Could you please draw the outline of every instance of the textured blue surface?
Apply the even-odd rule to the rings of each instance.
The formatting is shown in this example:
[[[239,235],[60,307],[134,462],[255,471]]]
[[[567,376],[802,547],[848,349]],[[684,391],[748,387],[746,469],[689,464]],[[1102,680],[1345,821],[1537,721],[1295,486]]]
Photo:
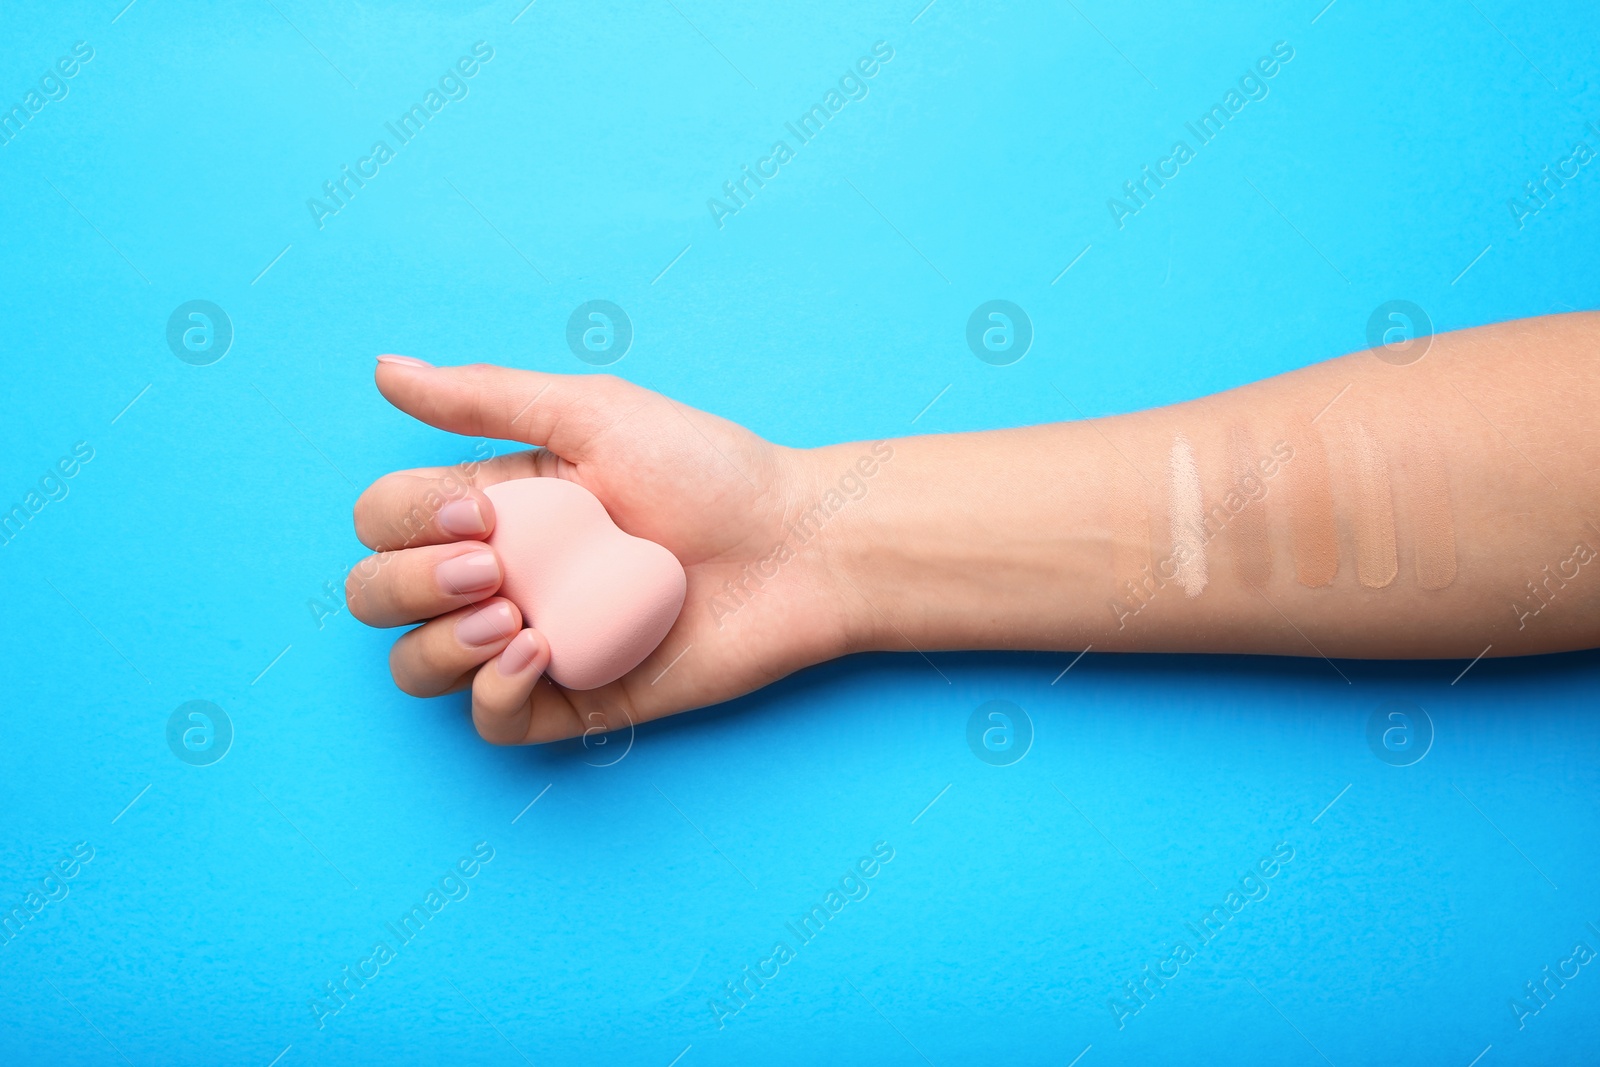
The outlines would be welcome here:
[[[70,871],[0,943],[0,1062],[23,1064],[678,1063],[1258,1063],[1567,1062],[1596,1039],[1600,968],[1583,965],[1536,1014],[1511,1003],[1581,943],[1600,951],[1595,654],[1467,665],[1097,656],[1018,654],[856,658],[818,668],[730,705],[651,725],[604,748],[492,749],[475,738],[458,698],[414,701],[390,685],[383,634],[338,613],[328,589],[360,555],[348,518],[357,490],[388,469],[466,459],[474,447],[398,416],[370,386],[375,352],[585,372],[564,343],[567,315],[592,298],[625,307],[636,338],[616,372],[792,444],[1032,423],[1101,414],[1190,398],[1365,346],[1368,315],[1387,299],[1414,300],[1441,330],[1596,304],[1600,179],[1591,165],[1521,222],[1508,202],[1582,140],[1600,149],[1593,5],[1427,0],[1402,12],[1371,2],[931,4],[540,3],[339,5],[283,0],[214,5],[112,0],[0,9],[0,102],[41,106],[0,149],[3,505],[42,505],[0,551],[6,614],[0,909],[22,908],[59,861]],[[320,229],[308,204],[479,41],[494,54]],[[966,316],[990,298],[1019,303],[1036,330],[1026,359],[995,368],[966,349]],[[166,343],[168,315],[189,300],[214,301],[233,323],[231,350],[209,367],[180,361]],[[991,767],[967,748],[967,717],[989,699],[1021,706],[1036,736],[1020,763]],[[188,700],[213,701],[232,721],[231,750],[208,767],[175,759],[167,720]],[[1393,699],[1422,708],[1435,736],[1419,763],[1392,767],[1367,744],[1369,717]],[[881,40],[894,54],[808,145],[785,130]],[[1208,145],[1185,131],[1280,42],[1294,54]],[[1194,156],[1119,229],[1106,203],[1182,137]],[[794,156],[720,229],[706,202],[781,139]],[[894,853],[808,944],[789,929],[881,843]],[[1183,941],[1194,954],[1136,1012],[1112,1004]],[[1209,944],[1190,930],[1277,847],[1294,858],[1251,880]],[[337,1013],[324,990],[382,941],[393,953]],[[725,990],[783,941],[794,955],[741,1006]],[[441,910],[405,943],[389,927],[441,884]],[[61,83],[40,81],[79,41],[94,53]],[[80,441],[93,458],[45,479]]]

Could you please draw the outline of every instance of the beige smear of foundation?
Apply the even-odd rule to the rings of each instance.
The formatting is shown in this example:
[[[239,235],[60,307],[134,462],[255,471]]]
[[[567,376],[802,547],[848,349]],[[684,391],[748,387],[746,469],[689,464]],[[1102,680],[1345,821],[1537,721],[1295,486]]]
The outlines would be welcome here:
[[[1358,422],[1350,426],[1347,432],[1355,463],[1357,501],[1353,524],[1356,546],[1358,578],[1363,586],[1376,589],[1386,587],[1394,581],[1398,572],[1393,494],[1387,460],[1378,442],[1364,425]]]
[[[1194,451],[1188,437],[1181,433],[1174,438],[1169,457],[1169,532],[1172,541],[1178,581],[1188,597],[1196,597],[1203,591],[1209,580],[1208,565],[1201,533],[1204,526],[1204,499]]]
[[[1257,587],[1265,585],[1271,578],[1272,562],[1264,498],[1251,501],[1233,517],[1228,527],[1228,538],[1231,544],[1235,573],[1242,581]],[[1234,486],[1250,485],[1260,481],[1254,440],[1248,430],[1240,425],[1231,429],[1229,446],[1231,471]]]
[[[1425,438],[1417,442],[1411,457],[1412,513],[1416,527],[1416,572],[1418,584],[1424,589],[1435,590],[1446,588],[1453,583],[1457,572],[1456,548],[1448,474],[1443,455],[1431,441]]]
[[[1304,586],[1315,588],[1331,585],[1337,573],[1339,561],[1338,536],[1335,524],[1329,467],[1325,447],[1314,429],[1296,447],[1293,468],[1289,473],[1288,495],[1289,499],[1291,539],[1297,580]]]

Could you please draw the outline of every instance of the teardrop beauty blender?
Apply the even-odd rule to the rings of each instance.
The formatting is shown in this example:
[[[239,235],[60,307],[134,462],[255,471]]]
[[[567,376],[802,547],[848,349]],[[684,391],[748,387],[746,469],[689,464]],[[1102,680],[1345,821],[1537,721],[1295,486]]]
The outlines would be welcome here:
[[[591,690],[618,679],[643,661],[660,643],[676,620],[685,598],[686,580],[682,565],[665,547],[619,530],[595,495],[577,484],[557,478],[524,478],[498,483],[483,490],[495,509],[495,529],[487,542],[498,554],[505,575],[500,593],[518,606],[526,623],[544,635],[552,651],[548,675],[564,688]]]

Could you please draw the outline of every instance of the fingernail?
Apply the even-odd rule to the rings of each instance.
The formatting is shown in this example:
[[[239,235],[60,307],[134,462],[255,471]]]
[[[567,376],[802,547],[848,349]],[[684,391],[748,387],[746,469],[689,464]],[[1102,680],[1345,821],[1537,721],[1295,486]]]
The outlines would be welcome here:
[[[390,354],[384,354],[377,357],[378,362],[382,363],[423,368],[430,368],[434,366],[422,360],[406,356]]]
[[[451,534],[459,536],[475,536],[487,532],[481,509],[476,499],[465,499],[451,502],[443,506],[438,513],[438,520],[442,529]]]
[[[542,646],[533,631],[525,629],[515,637],[498,658],[497,667],[500,673],[505,676],[513,676],[523,673],[533,664]]]
[[[445,561],[436,568],[437,579],[442,589],[448,594],[461,595],[485,591],[496,587],[501,579],[497,560],[491,551],[477,551]]]
[[[509,605],[502,601],[483,608],[459,620],[455,628],[455,637],[465,646],[485,646],[511,636],[516,632],[518,622]]]

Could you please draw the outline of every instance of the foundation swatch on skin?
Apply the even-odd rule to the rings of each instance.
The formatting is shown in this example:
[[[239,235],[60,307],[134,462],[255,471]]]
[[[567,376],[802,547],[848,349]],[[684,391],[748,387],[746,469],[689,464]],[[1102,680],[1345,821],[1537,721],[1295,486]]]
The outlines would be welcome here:
[[[1264,496],[1258,498],[1252,494],[1242,510],[1232,517],[1228,530],[1236,575],[1247,584],[1258,587],[1265,585],[1271,579],[1272,563]],[[1259,485],[1261,479],[1253,437],[1245,427],[1235,425],[1230,434],[1230,466],[1234,487],[1247,487]]]
[[[1362,586],[1375,589],[1384,588],[1393,582],[1398,572],[1394,504],[1387,459],[1378,442],[1364,424],[1357,422],[1347,427],[1348,441],[1353,455],[1356,478],[1356,509],[1353,520],[1357,559],[1357,573]]]
[[[1201,534],[1204,522],[1204,500],[1194,452],[1188,438],[1180,433],[1174,439],[1169,457],[1169,495],[1168,502],[1169,526],[1177,581],[1191,599],[1199,595],[1208,583],[1208,566]]]
[[[1426,436],[1426,429],[1413,450],[1411,458],[1413,503],[1410,509],[1416,526],[1416,572],[1418,584],[1424,589],[1439,590],[1452,585],[1457,573],[1456,548],[1448,474],[1443,455]]]
[[[1289,476],[1289,492],[1291,540],[1297,581],[1306,587],[1317,588],[1332,585],[1338,570],[1339,554],[1337,529],[1335,524],[1330,474],[1325,447],[1315,431],[1309,431],[1303,443],[1296,448],[1294,469]]]

